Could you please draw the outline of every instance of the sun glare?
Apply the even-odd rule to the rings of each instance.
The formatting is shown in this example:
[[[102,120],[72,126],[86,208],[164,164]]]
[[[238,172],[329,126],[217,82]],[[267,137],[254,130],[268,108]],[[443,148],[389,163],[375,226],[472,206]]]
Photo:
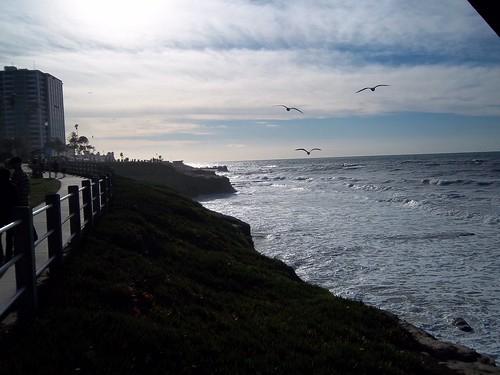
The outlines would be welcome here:
[[[155,32],[159,30],[163,19],[169,14],[165,11],[167,7],[163,1],[159,0],[149,0],[145,1],[131,0],[85,0],[66,4],[66,13],[76,24],[80,30],[104,41],[119,42],[135,41],[149,35],[154,35]]]

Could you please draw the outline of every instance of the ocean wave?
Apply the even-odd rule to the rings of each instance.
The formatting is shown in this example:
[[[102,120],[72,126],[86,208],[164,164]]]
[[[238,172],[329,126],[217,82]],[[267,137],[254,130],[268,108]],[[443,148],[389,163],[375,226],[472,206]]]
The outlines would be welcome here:
[[[404,160],[399,163],[401,164],[420,164],[424,162],[423,160]]]
[[[405,206],[411,208],[415,208],[421,206],[421,202],[412,199],[408,199],[403,202],[404,207]]]
[[[401,196],[397,196],[387,199],[380,199],[377,201],[382,202],[396,203],[400,204],[405,207],[410,208],[414,208],[421,207],[427,204],[429,202],[427,201],[421,201]]]
[[[353,170],[363,168],[366,166],[364,165],[359,164],[343,163],[342,167],[340,167],[344,170]]]
[[[487,224],[492,225],[500,224],[500,216],[488,215],[484,217],[483,222],[483,223]]]
[[[480,181],[465,179],[460,179],[450,180],[435,178],[425,178],[421,180],[422,184],[431,185],[445,186],[454,185],[469,185],[474,184],[478,186],[489,186],[498,183],[497,181]]]
[[[474,236],[476,233],[461,231],[453,231],[449,232],[425,233],[401,234],[391,235],[375,236],[375,239],[390,240],[400,241],[423,240],[442,240],[453,239],[461,237],[465,237]]]
[[[465,198],[466,196],[462,194],[456,193],[450,193],[445,195],[446,198],[455,199]]]
[[[374,184],[364,184],[346,183],[345,185],[350,188],[352,188],[356,190],[373,191],[387,191],[392,189],[392,187],[390,186],[382,186]]]
[[[425,178],[420,181],[424,184],[431,185],[445,186],[457,184],[465,185],[470,184],[475,182],[472,180],[454,179],[456,180],[448,180],[436,178]]]
[[[476,184],[479,186],[489,186],[495,184],[495,181],[478,181]]]

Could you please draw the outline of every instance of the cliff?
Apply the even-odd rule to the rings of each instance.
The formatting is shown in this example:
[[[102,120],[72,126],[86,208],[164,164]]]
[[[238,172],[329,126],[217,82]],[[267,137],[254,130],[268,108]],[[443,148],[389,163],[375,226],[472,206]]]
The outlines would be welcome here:
[[[33,322],[16,326],[0,335],[0,374],[216,374],[450,374],[454,372],[440,363],[448,358],[442,350],[438,356],[398,321],[397,317],[360,303],[335,297],[327,290],[302,282],[290,267],[279,261],[262,256],[253,247],[249,226],[239,220],[212,212],[167,188],[115,177],[113,207],[85,239],[80,249],[66,257],[63,273],[44,288],[42,309]],[[467,360],[472,362],[478,359],[477,353]],[[461,359],[454,353],[453,360]]]
[[[227,177],[216,175],[214,171],[193,168],[188,166],[176,167],[169,163],[129,162],[117,162],[106,164],[113,170],[115,174],[140,181],[169,187],[177,191],[190,197],[194,197],[200,195],[233,193],[235,191]]]

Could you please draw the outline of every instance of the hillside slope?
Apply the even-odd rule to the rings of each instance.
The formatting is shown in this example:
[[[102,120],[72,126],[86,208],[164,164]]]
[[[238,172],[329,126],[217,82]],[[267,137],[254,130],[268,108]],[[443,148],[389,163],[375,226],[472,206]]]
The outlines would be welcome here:
[[[9,374],[271,374],[445,374],[450,373],[430,357],[422,354],[419,344],[397,323],[397,319],[360,303],[337,298],[324,289],[302,282],[289,267],[277,260],[267,258],[255,252],[246,223],[208,211],[200,205],[165,188],[147,185],[116,177],[113,207],[86,238],[81,249],[68,257],[61,277],[43,290],[43,307],[33,323],[18,326],[0,335],[0,374]]]

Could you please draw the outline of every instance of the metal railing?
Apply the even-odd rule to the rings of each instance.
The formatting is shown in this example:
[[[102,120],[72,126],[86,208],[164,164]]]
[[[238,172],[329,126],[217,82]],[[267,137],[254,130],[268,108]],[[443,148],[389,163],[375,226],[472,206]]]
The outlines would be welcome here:
[[[49,268],[51,275],[57,274],[62,266],[64,254],[79,243],[82,233],[92,227],[98,218],[108,209],[112,195],[112,186],[110,176],[95,178],[91,180],[83,180],[81,187],[74,185],[68,187],[68,194],[62,197],[58,194],[50,194],[46,196],[45,206],[33,211],[28,207],[15,207],[14,221],[0,228],[0,234],[12,231],[8,234],[13,236],[13,256],[0,266],[0,280],[11,267],[15,267],[15,279],[16,289],[13,295],[7,302],[0,305],[0,323],[10,312],[17,311],[19,318],[28,318],[33,316],[38,306],[37,283],[40,276]],[[40,235],[38,239],[34,242],[34,234],[33,217],[46,212],[46,232]],[[48,259],[41,265],[37,266],[35,255],[36,251],[44,241],[47,241]],[[71,236],[63,243],[63,225],[69,222]],[[61,203],[67,201],[69,216],[62,218],[62,212]],[[83,212],[83,223],[81,218]]]

